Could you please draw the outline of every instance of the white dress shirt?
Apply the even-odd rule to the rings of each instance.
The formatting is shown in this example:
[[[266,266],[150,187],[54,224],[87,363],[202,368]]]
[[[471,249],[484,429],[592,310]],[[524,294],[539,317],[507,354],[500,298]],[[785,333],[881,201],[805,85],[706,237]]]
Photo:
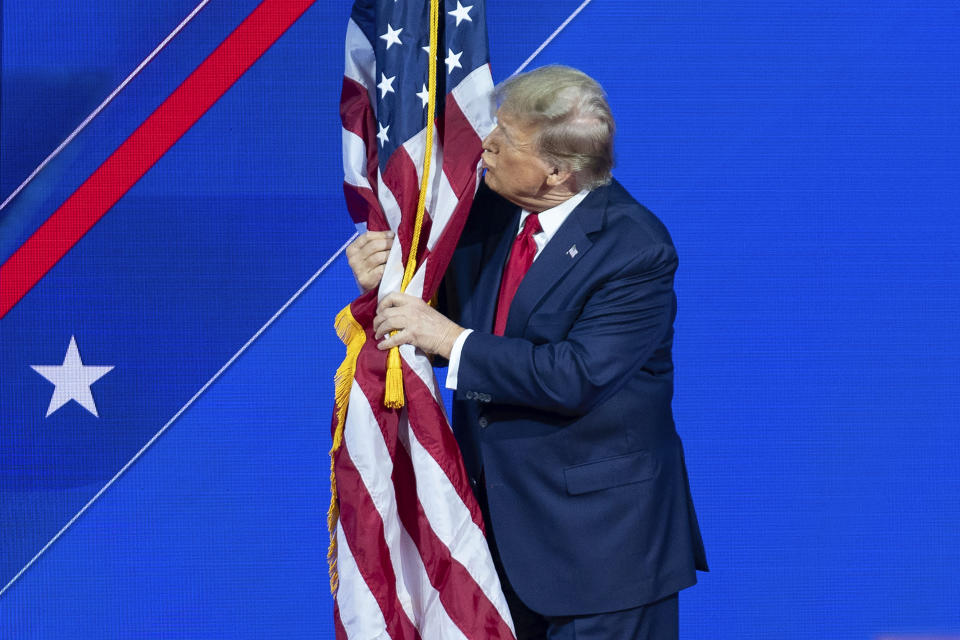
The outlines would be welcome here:
[[[544,248],[573,210],[589,194],[588,190],[581,191],[560,204],[540,213],[538,217],[541,227],[541,231],[532,235],[536,245],[534,260],[542,253]],[[473,329],[464,329],[457,338],[452,348],[449,360],[448,371],[445,386],[449,389],[455,390],[457,386],[457,380],[461,355],[464,343]],[[518,226],[515,233],[519,235],[523,228],[524,222],[531,212],[522,210]]]

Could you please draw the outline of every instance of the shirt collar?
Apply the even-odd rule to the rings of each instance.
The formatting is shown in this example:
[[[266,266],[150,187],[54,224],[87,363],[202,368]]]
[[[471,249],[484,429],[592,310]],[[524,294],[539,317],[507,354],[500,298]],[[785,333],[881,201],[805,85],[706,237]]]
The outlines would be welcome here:
[[[550,240],[560,227],[569,215],[583,200],[589,194],[589,190],[582,190],[563,202],[549,209],[542,211],[538,217],[546,241]],[[517,234],[522,230],[525,219],[530,215],[530,212],[522,209]]]

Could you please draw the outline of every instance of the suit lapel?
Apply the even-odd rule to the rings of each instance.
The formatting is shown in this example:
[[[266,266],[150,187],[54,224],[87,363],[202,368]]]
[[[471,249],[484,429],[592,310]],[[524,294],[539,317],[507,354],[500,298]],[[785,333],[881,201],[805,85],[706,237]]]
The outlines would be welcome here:
[[[470,298],[469,307],[469,316],[472,321],[470,325],[480,331],[491,332],[493,328],[500,285],[505,264],[519,225],[520,209],[514,206],[514,212],[500,235],[492,234],[484,250],[483,266],[474,291]]]
[[[569,215],[534,262],[522,281],[511,305],[505,332],[509,336],[518,336],[522,334],[531,314],[537,307],[540,301],[565,275],[576,263],[580,262],[593,245],[588,236],[603,227],[603,218],[607,200],[607,187],[601,187],[590,193]],[[503,253],[498,274],[502,274],[506,253]],[[491,306],[496,305],[495,296]],[[520,223],[517,219],[514,228]]]

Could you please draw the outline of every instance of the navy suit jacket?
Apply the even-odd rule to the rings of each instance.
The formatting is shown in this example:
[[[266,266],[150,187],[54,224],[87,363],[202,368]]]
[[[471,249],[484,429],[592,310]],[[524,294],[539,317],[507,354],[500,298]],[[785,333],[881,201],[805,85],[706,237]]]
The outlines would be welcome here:
[[[615,182],[592,191],[571,213],[527,272],[512,303],[504,337],[492,335],[496,301],[503,268],[519,223],[519,209],[482,185],[446,276],[446,309],[461,325],[475,330],[465,341],[460,361],[453,424],[471,480],[485,482],[490,519],[507,577],[520,598],[532,609],[544,615],[578,615],[625,609],[652,602],[696,583],[695,569],[708,569],[689,489],[682,448],[672,417],[673,370],[671,349],[676,303],[672,284],[678,257],[664,225]]]

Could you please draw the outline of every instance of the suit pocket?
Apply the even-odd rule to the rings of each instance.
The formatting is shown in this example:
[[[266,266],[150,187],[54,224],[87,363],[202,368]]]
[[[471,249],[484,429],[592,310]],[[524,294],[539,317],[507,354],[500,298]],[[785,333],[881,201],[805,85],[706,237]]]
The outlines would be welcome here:
[[[564,469],[567,492],[572,496],[650,480],[659,473],[659,464],[646,450],[633,453],[599,460],[568,467]]]

